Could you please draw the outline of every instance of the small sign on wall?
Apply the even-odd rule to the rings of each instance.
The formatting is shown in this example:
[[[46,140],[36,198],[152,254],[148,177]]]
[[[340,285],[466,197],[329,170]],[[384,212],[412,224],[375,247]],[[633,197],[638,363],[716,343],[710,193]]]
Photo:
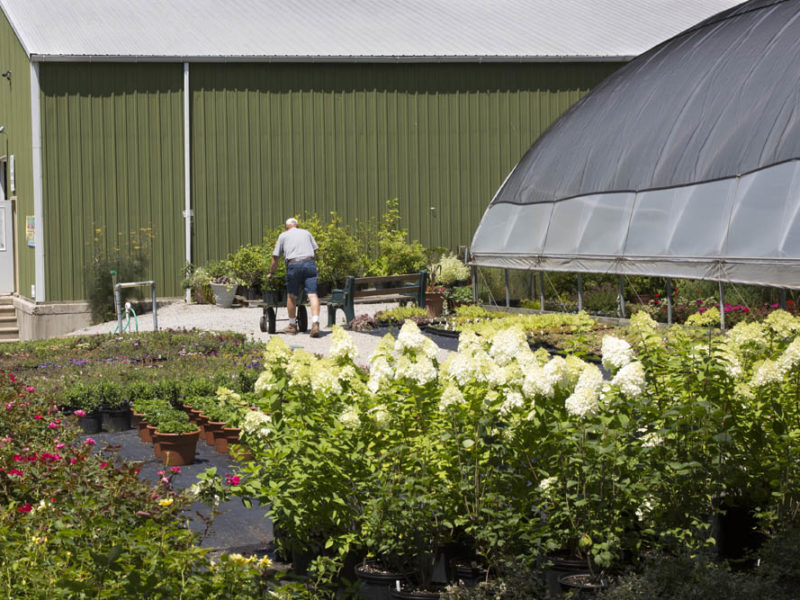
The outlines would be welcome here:
[[[35,247],[34,235],[35,235],[35,216],[26,216],[26,241],[28,247]]]

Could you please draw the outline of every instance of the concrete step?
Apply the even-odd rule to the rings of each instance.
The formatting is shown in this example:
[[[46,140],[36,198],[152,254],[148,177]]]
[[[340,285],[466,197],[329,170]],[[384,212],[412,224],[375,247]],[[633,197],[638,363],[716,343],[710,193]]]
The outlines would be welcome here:
[[[0,295],[0,307],[9,306],[13,307],[13,296],[7,295]]]
[[[0,326],[0,341],[19,341],[19,331],[15,324],[14,326],[10,327],[6,326]]]

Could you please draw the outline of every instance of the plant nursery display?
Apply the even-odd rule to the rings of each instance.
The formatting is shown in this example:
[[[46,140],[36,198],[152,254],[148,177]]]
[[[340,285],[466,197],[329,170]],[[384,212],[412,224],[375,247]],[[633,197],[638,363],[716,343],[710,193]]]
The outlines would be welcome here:
[[[582,580],[595,587],[611,583],[610,576],[654,553],[704,552],[713,546],[733,557],[747,548],[724,548],[725,516],[745,510],[766,536],[781,530],[800,506],[796,434],[800,421],[796,397],[800,372],[800,319],[777,310],[762,323],[740,323],[724,335],[699,335],[694,328],[661,328],[645,313],[635,314],[625,338],[604,334],[601,345],[602,366],[571,356],[562,357],[531,349],[522,321],[478,332],[469,328],[461,333],[458,352],[439,365],[436,346],[407,320],[397,338],[387,335],[370,358],[367,372],[357,366],[355,345],[344,330],[335,327],[329,357],[320,358],[300,350],[290,351],[280,337],[270,339],[255,390],[263,411],[253,411],[248,439],[256,460],[244,463],[235,493],[269,504],[281,545],[289,554],[311,553],[314,577],[333,580],[348,561],[366,560],[372,569],[395,573],[409,587],[440,593],[460,563],[474,565],[486,580],[541,563],[547,556],[567,558],[583,566]]]

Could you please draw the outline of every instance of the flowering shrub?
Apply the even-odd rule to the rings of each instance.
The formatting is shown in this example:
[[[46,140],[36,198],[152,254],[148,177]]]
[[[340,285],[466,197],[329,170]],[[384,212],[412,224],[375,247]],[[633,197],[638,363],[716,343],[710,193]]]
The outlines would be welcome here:
[[[200,548],[182,513],[194,499],[172,487],[172,479],[180,474],[178,467],[163,475],[156,486],[139,480],[137,464],[125,464],[109,453],[98,451],[92,437],[81,441],[71,418],[61,416],[54,405],[41,397],[32,386],[22,386],[13,375],[2,374],[0,386],[3,408],[0,412],[0,534],[4,540],[0,548],[0,593],[9,598],[93,597],[112,598],[156,597],[173,598],[218,597],[261,598],[276,584],[264,576],[268,565],[247,559],[237,562],[235,555],[225,555],[213,562],[206,549]]]

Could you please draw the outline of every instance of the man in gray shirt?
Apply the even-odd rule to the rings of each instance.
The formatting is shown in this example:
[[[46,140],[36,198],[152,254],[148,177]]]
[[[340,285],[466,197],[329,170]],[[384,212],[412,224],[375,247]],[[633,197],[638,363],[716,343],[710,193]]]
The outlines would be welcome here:
[[[287,306],[289,317],[289,324],[282,332],[289,334],[296,334],[298,330],[296,319],[297,299],[301,283],[308,297],[312,316],[312,322],[310,336],[316,338],[320,336],[319,320],[320,304],[317,292],[317,269],[315,259],[318,246],[311,233],[298,227],[298,223],[295,218],[291,218],[286,221],[286,231],[280,234],[276,243],[273,253],[269,272],[267,278],[271,278],[277,266],[278,260],[282,254],[286,262]]]

